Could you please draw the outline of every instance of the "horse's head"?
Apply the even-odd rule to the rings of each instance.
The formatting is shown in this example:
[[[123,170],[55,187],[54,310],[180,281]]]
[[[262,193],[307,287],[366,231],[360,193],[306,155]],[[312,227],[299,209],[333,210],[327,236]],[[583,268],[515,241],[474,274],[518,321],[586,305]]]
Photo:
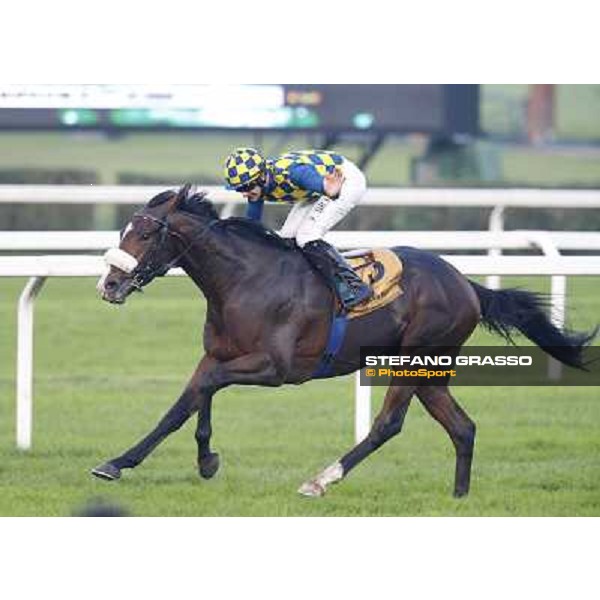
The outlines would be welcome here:
[[[134,214],[130,222],[122,231],[119,247],[109,249],[104,256],[109,271],[99,279],[97,287],[102,299],[111,303],[122,304],[133,290],[140,290],[157,276],[163,275],[176,263],[180,253],[176,240],[182,240],[182,235],[173,229],[170,217],[188,197],[192,184],[186,184],[177,192],[170,190],[155,196],[141,211]]]

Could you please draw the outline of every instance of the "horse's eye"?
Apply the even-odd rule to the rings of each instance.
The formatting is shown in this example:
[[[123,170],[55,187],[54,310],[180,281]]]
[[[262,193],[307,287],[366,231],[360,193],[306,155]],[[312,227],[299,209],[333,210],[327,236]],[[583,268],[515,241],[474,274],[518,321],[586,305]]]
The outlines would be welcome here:
[[[142,240],[146,240],[150,239],[150,234],[148,233],[143,233],[141,236]]]

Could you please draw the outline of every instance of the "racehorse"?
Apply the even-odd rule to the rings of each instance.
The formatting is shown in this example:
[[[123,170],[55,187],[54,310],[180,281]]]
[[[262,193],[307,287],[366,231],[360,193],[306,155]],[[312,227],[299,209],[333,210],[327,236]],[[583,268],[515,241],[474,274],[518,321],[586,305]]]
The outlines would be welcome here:
[[[333,291],[302,255],[302,251],[259,224],[242,218],[221,219],[204,193],[194,193],[188,183],[179,190],[160,193],[135,215],[122,233],[119,248],[106,252],[110,269],[98,285],[102,299],[121,305],[134,290],[139,290],[178,264],[202,291],[207,301],[204,341],[205,353],[177,401],[149,434],[123,454],[93,469],[92,474],[107,480],[118,480],[122,470],[138,466],[164,438],[182,426],[194,413],[199,412],[196,433],[199,475],[206,479],[213,477],[219,468],[219,455],[211,450],[211,409],[214,393],[232,384],[271,386],[303,383],[313,378],[327,344],[336,302]],[[405,246],[392,249],[404,264],[400,283],[404,292],[386,306],[350,322],[328,376],[344,375],[360,369],[360,346],[396,347],[399,355],[406,348],[439,346],[460,348],[480,322],[509,341],[513,331],[519,331],[564,364],[584,369],[582,351],[595,334],[562,332],[549,321],[542,296],[523,290],[492,291],[469,280],[437,255]],[[458,497],[468,494],[476,426],[449,392],[447,381],[442,385],[399,385],[393,380],[386,393],[383,405],[366,438],[326,469],[302,485],[298,491],[307,496],[323,496],[328,485],[344,478],[354,467],[400,431],[412,397],[416,395],[429,413],[448,433],[456,452],[454,494]]]

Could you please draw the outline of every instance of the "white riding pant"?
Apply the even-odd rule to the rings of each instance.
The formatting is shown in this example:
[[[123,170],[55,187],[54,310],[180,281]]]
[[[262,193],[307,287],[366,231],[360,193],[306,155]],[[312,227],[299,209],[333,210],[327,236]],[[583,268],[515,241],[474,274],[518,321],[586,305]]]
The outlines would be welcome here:
[[[304,200],[296,203],[291,210],[283,226],[279,232],[280,236],[286,238],[295,238],[298,245],[302,247],[309,242],[323,238],[326,233],[349,213],[362,199],[367,189],[365,176],[359,168],[349,160],[345,159],[340,168],[345,178],[338,198],[334,200],[324,196],[316,200]]]

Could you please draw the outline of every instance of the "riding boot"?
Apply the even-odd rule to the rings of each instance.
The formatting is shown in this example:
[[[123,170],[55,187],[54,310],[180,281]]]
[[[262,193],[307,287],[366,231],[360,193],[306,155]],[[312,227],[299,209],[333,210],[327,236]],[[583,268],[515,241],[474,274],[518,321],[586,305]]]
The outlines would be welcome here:
[[[319,239],[304,244],[303,250],[308,260],[325,279],[335,291],[344,308],[348,309],[363,302],[372,296],[372,289],[361,280],[344,258],[335,248],[323,240]]]

